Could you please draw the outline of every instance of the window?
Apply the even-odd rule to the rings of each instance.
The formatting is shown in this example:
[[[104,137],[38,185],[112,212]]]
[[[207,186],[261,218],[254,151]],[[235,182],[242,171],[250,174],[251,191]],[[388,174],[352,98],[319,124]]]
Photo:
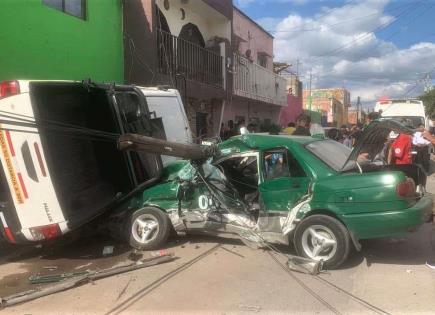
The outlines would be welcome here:
[[[263,55],[259,55],[258,58],[258,64],[263,67],[267,68],[267,56],[262,54]]]
[[[223,161],[219,165],[222,170],[231,183],[237,188],[238,192],[243,195],[251,193],[257,190],[258,184],[258,176],[257,155],[250,155],[248,156],[238,156],[232,157]]]
[[[352,150],[340,143],[332,140],[325,140],[321,141],[317,141],[307,144],[306,148],[318,158],[334,170],[339,172],[343,168],[350,155]]]
[[[42,3],[53,8],[63,12],[71,15],[85,20],[86,18],[86,0],[42,0]]]
[[[296,160],[287,150],[281,149],[266,151],[264,154],[264,175],[266,180],[285,177],[307,177],[304,171],[300,165]]]

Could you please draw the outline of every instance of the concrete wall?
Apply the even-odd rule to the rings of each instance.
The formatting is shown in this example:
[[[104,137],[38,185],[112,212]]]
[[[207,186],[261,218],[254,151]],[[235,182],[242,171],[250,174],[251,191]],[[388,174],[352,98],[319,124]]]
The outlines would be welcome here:
[[[169,8],[167,11],[164,7],[164,0],[156,0],[156,4],[167,20],[172,35],[178,36],[183,26],[189,23],[195,24],[199,29],[203,37],[206,42],[216,36],[227,39],[230,43],[231,39],[231,19],[220,13],[204,2],[199,0],[193,1],[189,1],[185,4],[178,0],[169,1]],[[185,13],[184,21],[182,18],[181,8]]]
[[[121,0],[88,0],[86,8],[86,19],[84,20],[43,4],[41,0],[5,0],[1,2],[0,17],[1,24],[0,37],[0,80],[15,79],[59,79],[80,80],[88,78],[100,81],[123,81],[122,11]]]
[[[227,122],[230,120],[236,121],[238,117],[243,117],[246,123],[250,123],[252,121],[256,121],[257,119],[262,122],[266,119],[270,119],[272,123],[277,123],[281,107],[276,105],[267,104],[260,102],[240,97],[233,97],[232,101],[226,104],[224,113],[223,118],[223,122]]]
[[[156,65],[157,61],[156,42],[154,27],[155,22],[153,0],[130,0],[124,1],[123,14],[124,40],[124,54],[125,82],[141,85],[152,85],[156,79],[157,73]]]
[[[238,43],[238,47],[235,47],[241,55],[245,56],[247,50],[251,49],[251,57],[254,62],[258,63],[258,51],[266,52],[269,56],[267,58],[267,67],[269,70],[273,70],[273,37],[262,29],[262,28],[239,10],[234,7],[233,18],[233,32],[235,36],[243,40],[236,40]]]

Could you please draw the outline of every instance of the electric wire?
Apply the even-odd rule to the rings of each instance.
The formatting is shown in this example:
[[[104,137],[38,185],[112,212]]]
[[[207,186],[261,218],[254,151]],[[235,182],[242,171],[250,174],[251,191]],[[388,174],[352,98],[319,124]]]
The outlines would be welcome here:
[[[343,289],[318,276],[313,276],[318,280],[329,285],[336,290],[348,296],[356,302],[368,309],[378,314],[383,315],[389,315],[389,313],[383,310]],[[278,263],[292,278],[296,278],[297,283],[317,300],[330,310],[337,314],[340,314],[340,312],[311,289],[304,284],[295,276],[291,270],[290,270],[278,260],[274,256],[274,261]],[[236,220],[236,222],[247,229],[247,231],[260,240],[261,240],[261,243],[272,251],[286,258],[289,258],[272,244],[263,238],[261,234],[254,230],[248,225],[244,222],[240,220]],[[198,171],[197,173],[204,184],[208,187],[209,191],[213,194],[213,189],[211,186],[216,187],[212,184],[209,184],[201,174],[202,173]],[[225,205],[225,203],[221,201],[219,196],[215,195],[215,199],[222,205]],[[224,206],[229,213],[231,212],[228,207]],[[310,293],[313,291],[314,295]]]
[[[377,32],[381,30],[386,28],[395,23],[408,14],[409,14],[415,10],[421,5],[423,1],[419,1],[419,4],[415,5],[412,9],[408,11],[407,9],[403,10],[398,14],[394,16],[393,17],[392,19],[381,24],[369,32],[365,33],[350,41],[340,46],[321,55],[314,58],[314,60],[316,60],[333,55],[333,54],[340,53],[349,48],[354,44],[359,41],[367,38]]]

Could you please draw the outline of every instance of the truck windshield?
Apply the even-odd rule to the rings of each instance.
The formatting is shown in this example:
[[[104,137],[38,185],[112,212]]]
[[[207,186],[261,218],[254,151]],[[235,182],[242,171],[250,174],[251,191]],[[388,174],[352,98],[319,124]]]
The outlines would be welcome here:
[[[335,171],[341,171],[344,165],[351,154],[352,150],[340,143],[332,140],[324,140],[320,141],[316,141],[308,144],[306,147],[312,153]]]
[[[406,126],[412,127],[413,128],[417,128],[421,125],[425,125],[424,117],[416,116],[382,116],[382,118],[391,119],[396,120],[400,122]]]

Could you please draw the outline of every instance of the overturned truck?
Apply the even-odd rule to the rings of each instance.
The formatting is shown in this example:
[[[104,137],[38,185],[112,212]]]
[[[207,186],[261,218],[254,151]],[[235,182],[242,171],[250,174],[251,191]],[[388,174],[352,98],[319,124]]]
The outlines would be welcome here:
[[[359,145],[352,151],[335,141],[305,137],[273,136],[253,134],[235,137],[217,145],[203,146],[165,140],[165,127],[160,118],[151,116],[146,100],[135,87],[78,83],[58,83],[54,89],[52,83],[34,83],[29,86],[31,102],[26,113],[17,113],[16,101],[8,101],[9,108],[4,109],[1,136],[3,176],[2,180],[3,196],[0,213],[6,237],[10,241],[51,239],[76,228],[97,218],[136,248],[151,249],[163,247],[171,232],[237,236],[263,246],[270,243],[293,244],[299,255],[315,260],[323,260],[328,268],[336,268],[346,260],[352,247],[360,249],[359,239],[364,239],[402,235],[412,231],[432,217],[432,199],[424,194],[425,175],[418,166],[394,167],[386,165],[378,158],[390,130],[407,133],[413,132],[393,121],[377,121],[368,127]],[[168,156],[182,158],[163,165],[161,159]]]

